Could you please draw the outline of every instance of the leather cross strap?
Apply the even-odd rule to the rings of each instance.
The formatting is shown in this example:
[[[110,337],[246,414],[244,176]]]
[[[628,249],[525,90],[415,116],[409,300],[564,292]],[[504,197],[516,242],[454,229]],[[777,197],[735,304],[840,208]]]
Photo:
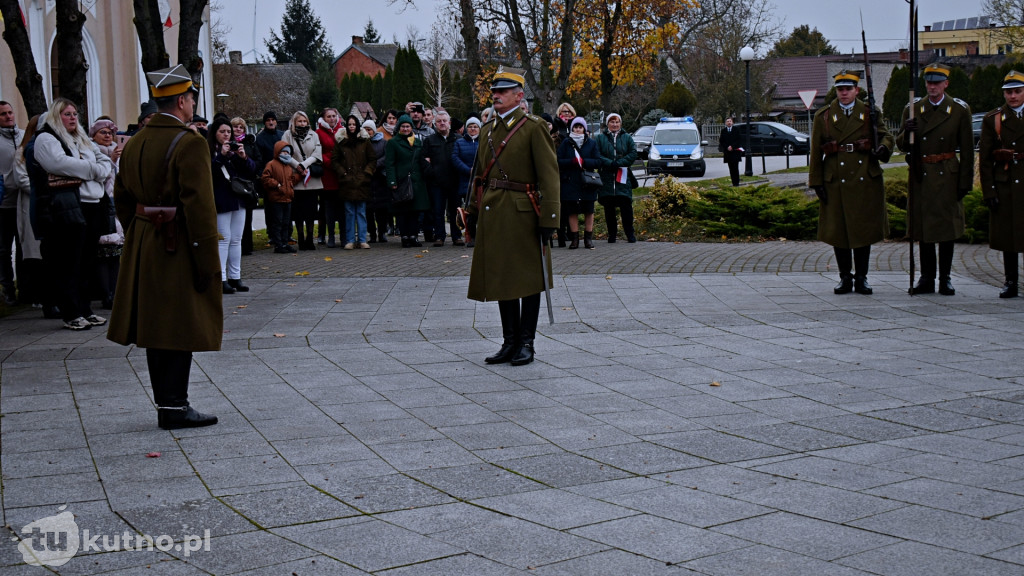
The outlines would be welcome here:
[[[501,141],[497,150],[493,150],[493,156],[482,175],[473,180],[477,183],[475,186],[475,201],[478,209],[482,200],[483,184],[487,182],[488,177],[491,171],[507,144],[518,130],[527,122],[527,116],[524,115],[513,127],[506,137]]]

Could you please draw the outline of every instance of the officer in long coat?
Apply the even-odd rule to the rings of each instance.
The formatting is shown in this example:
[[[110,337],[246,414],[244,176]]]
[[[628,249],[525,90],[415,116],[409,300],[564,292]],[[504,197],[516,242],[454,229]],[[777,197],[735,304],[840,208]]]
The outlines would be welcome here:
[[[881,162],[887,161],[893,148],[894,141],[881,119],[881,114],[876,111],[877,147],[873,143],[869,111],[866,104],[857,98],[860,73],[845,70],[834,76],[837,97],[828,105],[818,110],[814,117],[810,151],[809,186],[814,189],[820,199],[818,239],[833,246],[841,280],[834,290],[835,294],[854,292],[871,295],[872,289],[866,280],[871,244],[883,240],[888,232],[888,225]]]
[[[220,350],[223,327],[223,317],[218,240],[210,154],[206,139],[184,126],[192,118],[197,92],[186,69],[182,65],[146,74],[159,111],[145,128],[128,140],[120,160],[120,170],[115,181],[114,198],[117,215],[126,233],[116,293],[107,338],[117,343],[145,348],[160,428],[169,429],[214,425],[218,418],[195,411],[188,403],[188,384],[193,351]]]
[[[1005,76],[1002,88],[1005,101],[1003,106],[987,114],[983,120],[979,154],[979,172],[984,199],[990,210],[989,244],[992,249],[1002,251],[1003,255],[1006,281],[999,298],[1013,298],[1018,296],[1018,253],[1024,251],[1024,195],[1024,121],[1021,117],[1024,110],[1024,73],[1012,71]]]
[[[911,291],[915,294],[930,294],[935,292],[936,260],[936,242],[938,246],[939,293],[945,295],[956,294],[950,279],[955,240],[964,234],[964,212],[962,199],[973,187],[974,156],[971,111],[965,102],[945,95],[950,69],[940,63],[925,67],[924,76],[928,96],[914,102],[914,118],[910,118],[910,105],[904,109],[902,128],[896,139],[897,145],[906,152],[908,164],[919,163],[921,176],[920,186],[915,187],[910,211],[912,239],[920,242],[921,278]],[[917,152],[911,157],[909,137],[910,133],[916,133]]]
[[[526,114],[518,107],[523,98],[524,78],[520,72],[500,67],[491,84],[495,115],[483,126],[479,139],[480,143],[473,170],[474,184],[467,206],[469,232],[476,240],[468,291],[468,298],[480,301],[498,300],[503,332],[503,343],[498,353],[485,359],[487,363],[527,364],[534,359],[534,341],[540,306],[540,293],[544,288],[544,272],[552,282],[550,251],[544,250],[545,257],[542,262],[542,240],[546,247],[559,222],[559,175],[555,151],[546,123],[539,117]]]

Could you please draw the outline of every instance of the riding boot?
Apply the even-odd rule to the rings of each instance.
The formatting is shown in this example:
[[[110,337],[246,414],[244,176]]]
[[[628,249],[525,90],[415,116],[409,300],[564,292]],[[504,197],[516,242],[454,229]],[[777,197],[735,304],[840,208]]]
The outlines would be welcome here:
[[[606,226],[608,237],[608,243],[615,243],[617,238],[617,228],[618,226],[617,219],[614,207],[610,205],[605,205]]]
[[[570,243],[568,247],[570,249],[578,249],[579,245],[579,232],[568,231],[567,233]]]
[[[941,295],[955,295],[955,290],[951,283],[950,275],[954,250],[954,241],[946,241],[939,243],[938,256],[939,280],[939,286],[938,290]]]
[[[532,362],[534,358],[534,343],[540,308],[540,293],[522,298],[522,309],[520,319],[520,345],[511,360],[511,365],[516,366],[524,365]]]
[[[1018,297],[1018,253],[1014,252],[1004,251],[1003,253],[1006,281],[1003,288],[999,294],[999,298],[1014,298]]]
[[[520,345],[519,337],[521,325],[520,316],[520,301],[516,300],[502,300],[498,302],[499,312],[501,320],[503,336],[503,344],[495,355],[484,358],[487,364],[498,364],[508,362],[516,355]]]
[[[867,272],[869,264],[871,247],[870,245],[853,249],[853,255],[855,271],[854,282],[854,291],[859,294],[867,295],[873,294],[873,290],[867,281]]]
[[[935,292],[936,258],[934,243],[919,242],[919,246],[921,273],[918,283],[912,290],[912,294],[931,294]]]
[[[834,294],[845,294],[850,293],[853,289],[853,278],[851,272],[853,266],[852,259],[852,252],[847,249],[834,248],[834,252],[837,264],[840,274],[840,283],[834,287]]]
[[[584,231],[584,247],[587,249],[595,249],[595,246],[593,242],[593,230],[589,231]]]

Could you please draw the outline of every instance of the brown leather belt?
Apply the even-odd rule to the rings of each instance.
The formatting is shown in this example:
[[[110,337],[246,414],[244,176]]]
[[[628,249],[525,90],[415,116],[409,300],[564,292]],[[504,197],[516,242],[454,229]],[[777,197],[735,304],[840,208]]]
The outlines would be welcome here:
[[[514,191],[528,192],[533,189],[533,185],[529,184],[520,183],[502,179],[489,179],[486,185],[490,188],[511,190]]]
[[[1018,153],[1011,149],[997,149],[992,152],[994,159],[998,162],[1002,162],[1007,163],[1011,161],[1016,161],[1024,158],[1024,153]]]
[[[136,206],[136,217],[148,221],[157,227],[158,234],[162,234],[164,238],[165,251],[169,253],[176,253],[176,238],[177,228],[175,223],[177,207],[173,206],[168,207],[164,206],[149,206],[138,204]]]
[[[955,152],[948,152],[944,153],[926,155],[922,156],[922,162],[926,164],[933,164],[942,162],[949,159],[953,159],[957,156]]]
[[[851,153],[869,151],[871,150],[871,141],[868,139],[860,139],[851,143],[841,144],[834,141],[823,144],[821,148],[824,155],[831,155],[840,152],[846,152]]]

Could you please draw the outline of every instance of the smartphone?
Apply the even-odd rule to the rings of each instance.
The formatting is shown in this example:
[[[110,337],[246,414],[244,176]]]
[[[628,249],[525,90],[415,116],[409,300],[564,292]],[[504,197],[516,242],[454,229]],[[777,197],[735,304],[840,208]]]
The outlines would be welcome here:
[[[124,149],[125,144],[131,137],[127,135],[119,134],[115,136],[116,148],[120,149]]]

